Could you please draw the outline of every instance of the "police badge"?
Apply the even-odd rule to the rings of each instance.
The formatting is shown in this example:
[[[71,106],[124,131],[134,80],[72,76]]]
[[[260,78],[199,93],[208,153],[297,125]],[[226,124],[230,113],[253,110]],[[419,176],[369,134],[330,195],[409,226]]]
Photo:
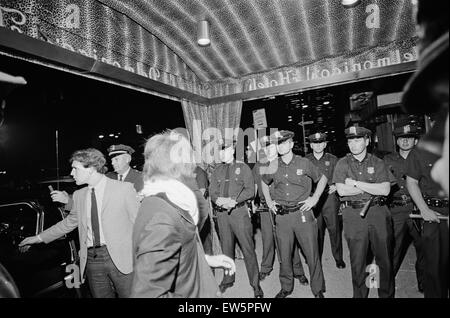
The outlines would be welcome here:
[[[303,175],[303,169],[297,169],[296,174],[300,176],[301,175]]]
[[[238,175],[239,175],[241,171],[239,166],[237,169],[236,167],[235,174]]]
[[[369,167],[368,166],[367,171],[369,174],[374,174],[375,172],[374,167]]]

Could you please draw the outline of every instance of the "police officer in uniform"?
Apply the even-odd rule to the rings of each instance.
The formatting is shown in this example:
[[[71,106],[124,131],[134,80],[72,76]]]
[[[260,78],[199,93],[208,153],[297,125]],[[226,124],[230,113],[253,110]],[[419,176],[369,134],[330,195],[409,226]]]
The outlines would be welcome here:
[[[283,129],[277,136],[277,147],[280,157],[278,161],[278,167],[274,173],[262,175],[262,188],[268,207],[276,213],[276,233],[281,253],[280,275],[281,289],[275,298],[284,298],[292,293],[294,287],[292,255],[296,238],[305,255],[310,274],[311,289],[315,297],[323,299],[325,290],[325,283],[319,255],[317,222],[311,209],[317,204],[327,182],[326,176],[322,175],[316,166],[309,160],[293,154],[292,149],[294,145],[293,139],[294,133]],[[318,183],[315,191],[311,197],[312,182]],[[270,194],[269,187],[272,183],[273,188]]]
[[[210,192],[211,198],[216,210],[221,243],[223,253],[233,259],[235,258],[235,240],[237,239],[242,250],[249,280],[254,292],[255,298],[263,298],[263,292],[260,286],[258,266],[253,237],[253,228],[247,204],[247,201],[253,199],[255,191],[255,186],[252,172],[248,166],[242,162],[234,161],[235,145],[232,140],[225,140],[219,153],[222,163],[215,168],[211,176]],[[234,284],[235,279],[234,275],[224,275],[223,279],[219,287],[221,292],[223,293]]]
[[[411,151],[407,159],[406,176],[407,174],[406,185],[412,199],[419,210],[423,218],[422,241],[422,249],[424,260],[424,269],[423,286],[425,298],[448,298],[449,288],[449,278],[448,274],[449,262],[449,231],[448,222],[439,219],[439,216],[449,216],[448,198],[442,197],[441,192],[441,188],[431,177],[431,169],[440,156],[427,151],[417,148]]]
[[[342,233],[338,215],[339,209],[339,200],[336,193],[336,187],[332,182],[333,172],[338,159],[332,154],[325,152],[327,144],[327,134],[318,132],[308,137],[313,153],[305,155],[319,170],[323,174],[327,177],[328,184],[321,197],[318,204],[314,209],[318,224],[319,236],[319,244],[320,258],[322,258],[325,233],[325,229],[328,228],[332,253],[336,263],[336,267],[340,269],[344,269],[346,265],[343,260],[342,237]]]
[[[342,213],[344,234],[349,248],[351,265],[353,292],[353,298],[367,298],[371,281],[367,276],[369,272],[379,275],[379,281],[374,282],[374,286],[378,287],[378,294],[380,298],[394,297],[395,292],[392,265],[392,254],[391,250],[392,238],[392,231],[390,211],[385,204],[385,197],[390,193],[390,176],[384,161],[367,152],[371,131],[363,127],[352,126],[345,130],[346,137],[350,151],[345,157],[340,159],[336,165],[332,180],[336,185],[339,196],[345,207]],[[377,267],[375,271],[366,271],[369,248],[375,257]]]
[[[276,144],[271,142],[271,138],[268,136],[264,136],[259,140],[263,151],[263,156],[253,167],[253,174],[257,191],[257,195],[259,199],[259,205],[256,211],[259,212],[263,250],[262,260],[260,270],[260,281],[264,280],[270,274],[273,269],[274,257],[275,259],[276,238],[274,234],[275,220],[273,212],[268,207],[263,194],[261,185],[262,179],[262,175],[275,172],[277,168],[278,153]],[[293,255],[293,268],[294,278],[297,278],[302,285],[308,285],[308,280],[305,275],[298,248],[295,244]],[[278,252],[278,258],[280,262],[279,249]]]
[[[111,159],[111,162],[114,169],[114,172],[107,173],[107,177],[116,180],[133,183],[134,187],[137,192],[141,191],[143,187],[143,177],[141,172],[130,167],[130,163],[132,159],[132,154],[135,152],[133,148],[126,145],[120,144],[118,145],[111,145],[108,149],[108,154]]]
[[[408,156],[417,143],[419,136],[419,130],[417,126],[411,125],[405,125],[395,129],[394,134],[397,140],[398,152],[386,155],[384,158],[386,165],[396,179],[396,184],[391,187],[391,192],[388,199],[388,204],[392,215],[394,244],[393,255],[393,269],[394,277],[396,276],[400,268],[409,246],[413,242],[416,252],[417,258],[415,266],[419,292],[423,292],[423,257],[421,249],[420,226],[419,222],[412,219],[408,216],[413,212],[414,205],[410,195],[406,187],[406,164]]]

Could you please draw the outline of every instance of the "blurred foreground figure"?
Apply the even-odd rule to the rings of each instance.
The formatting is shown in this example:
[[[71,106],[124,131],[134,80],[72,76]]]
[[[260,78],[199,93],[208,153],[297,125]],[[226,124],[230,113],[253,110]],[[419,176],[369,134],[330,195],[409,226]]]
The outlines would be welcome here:
[[[217,297],[218,287],[210,267],[223,267],[226,274],[235,274],[235,265],[232,259],[224,255],[209,256],[204,254],[202,244],[198,233],[197,224],[199,220],[199,209],[195,193],[184,183],[194,178],[194,171],[195,167],[192,150],[188,140],[180,134],[169,131],[154,136],[148,140],[144,153],[145,159],[144,172],[144,187],[141,193],[145,196],[140,207],[133,231],[133,242],[134,274],[132,288],[132,297],[173,297],[192,298]]]
[[[424,150],[414,163],[411,159],[411,166],[407,181],[408,189],[425,222],[423,226],[422,240],[424,255],[424,294],[426,298],[447,298],[449,290],[448,261],[449,238],[448,223],[439,219],[449,214],[448,202],[449,188],[448,117],[449,89],[449,2],[445,0],[427,1],[414,1],[417,5],[417,26],[419,38],[419,69],[406,85],[403,100],[404,109],[409,113],[433,115],[435,122],[432,128],[424,138],[420,140],[418,147]],[[432,186],[431,178],[439,184],[441,189],[436,185]],[[424,166],[424,158],[428,158],[429,166]],[[416,171],[416,167],[422,167],[422,171]],[[421,182],[422,179],[428,182]]]

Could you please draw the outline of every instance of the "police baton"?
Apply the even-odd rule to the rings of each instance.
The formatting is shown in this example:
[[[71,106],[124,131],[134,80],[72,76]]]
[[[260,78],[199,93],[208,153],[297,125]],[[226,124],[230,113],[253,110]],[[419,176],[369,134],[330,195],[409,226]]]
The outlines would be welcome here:
[[[280,263],[281,263],[281,256],[279,248],[277,236],[276,231],[276,225],[273,219],[273,217],[272,212],[275,216],[275,213],[271,210],[273,209],[268,208],[269,218],[270,222],[271,222],[273,237],[277,254],[277,257]]]
[[[365,218],[366,215],[374,199],[374,196],[371,196],[369,200],[365,203],[359,214],[360,214],[361,218]]]
[[[409,217],[413,219],[420,219],[424,220],[423,219],[422,215],[418,214],[410,214]],[[439,215],[437,216],[439,220],[443,220],[447,221],[448,224],[449,222],[449,216]]]
[[[244,189],[245,186],[242,186],[242,187],[237,196],[236,197],[236,201],[235,199],[236,203],[240,195]],[[231,208],[227,211],[229,215],[230,215],[233,209],[235,209],[235,207]]]

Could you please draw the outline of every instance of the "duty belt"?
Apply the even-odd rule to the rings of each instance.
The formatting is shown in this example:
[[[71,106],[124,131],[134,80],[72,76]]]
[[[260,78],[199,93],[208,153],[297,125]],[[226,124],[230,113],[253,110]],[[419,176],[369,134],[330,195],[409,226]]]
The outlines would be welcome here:
[[[219,206],[215,206],[215,210],[218,212],[229,212],[237,208],[239,208],[246,205],[246,201],[244,201],[242,202],[237,204],[234,208],[230,209],[227,209]]]
[[[348,200],[350,201],[343,201],[344,208],[345,207],[350,207],[355,209],[359,209],[364,207],[364,206],[367,201],[358,200],[354,201]],[[372,202],[370,206],[380,205],[381,206],[386,204],[386,198],[382,197],[376,197]]]
[[[408,195],[402,195],[401,197],[395,196],[397,197],[393,197],[391,202],[389,202],[389,206],[391,207],[398,206],[402,206],[407,205],[413,203],[413,202],[410,196]]]
[[[298,212],[301,206],[303,206],[303,203],[300,203],[294,206],[278,205],[277,206],[277,215],[281,215]]]
[[[424,199],[426,203],[429,207],[433,207],[444,208],[449,206],[448,203],[448,199],[442,199],[430,197],[424,197]]]

